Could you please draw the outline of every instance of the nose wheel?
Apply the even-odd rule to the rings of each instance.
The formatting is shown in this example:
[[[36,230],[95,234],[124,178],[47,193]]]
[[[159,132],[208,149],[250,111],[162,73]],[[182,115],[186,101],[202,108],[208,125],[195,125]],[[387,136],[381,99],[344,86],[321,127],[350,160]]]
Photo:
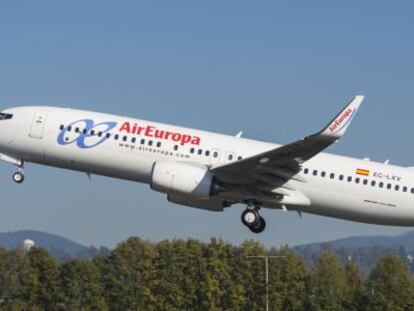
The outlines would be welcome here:
[[[22,173],[18,172],[16,172],[15,174],[14,172],[12,179],[13,177],[13,181],[19,184],[23,182],[24,180],[24,175]]]
[[[14,182],[20,184],[24,181],[25,177],[24,175],[23,162],[19,167],[17,172],[13,174],[12,178]]]
[[[261,217],[259,213],[259,209],[257,206],[253,207],[249,206],[242,214],[241,217],[242,223],[246,226],[254,233],[261,233],[265,230],[266,226],[266,223],[263,217]]]

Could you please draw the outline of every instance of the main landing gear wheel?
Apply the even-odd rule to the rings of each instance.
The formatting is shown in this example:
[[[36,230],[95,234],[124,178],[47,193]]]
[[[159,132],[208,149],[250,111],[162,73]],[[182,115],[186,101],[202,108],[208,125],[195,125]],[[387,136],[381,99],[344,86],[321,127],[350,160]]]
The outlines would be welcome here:
[[[258,211],[258,210],[257,206],[256,208],[248,208],[242,213],[241,218],[243,224],[248,227],[251,232],[255,233],[260,233],[264,231],[266,227],[266,223],[263,217],[261,217]]]
[[[258,212],[254,209],[249,209],[248,207],[242,214],[241,218],[242,222],[245,226],[250,227],[254,225],[255,223],[259,221],[260,214],[259,216]]]
[[[254,226],[248,228],[252,231],[252,232],[258,234],[258,233],[262,233],[265,229],[266,227],[266,223],[264,219],[260,215],[258,223]]]
[[[23,173],[19,172],[17,172],[13,174],[13,181],[19,184],[23,182],[24,181],[24,177]]]

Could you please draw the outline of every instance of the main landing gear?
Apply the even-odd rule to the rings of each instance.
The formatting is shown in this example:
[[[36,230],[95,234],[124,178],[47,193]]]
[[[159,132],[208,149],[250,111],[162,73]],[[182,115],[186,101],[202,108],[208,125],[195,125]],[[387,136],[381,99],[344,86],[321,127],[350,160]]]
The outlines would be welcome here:
[[[12,177],[14,182],[21,184],[24,180],[25,179],[24,172],[23,161],[18,167],[18,171],[15,173],[14,173]]]
[[[246,226],[254,233],[261,233],[265,230],[266,226],[266,223],[263,217],[260,216],[259,211],[260,207],[257,205],[252,204],[248,204],[248,206],[246,210],[242,213],[241,217],[242,223]]]

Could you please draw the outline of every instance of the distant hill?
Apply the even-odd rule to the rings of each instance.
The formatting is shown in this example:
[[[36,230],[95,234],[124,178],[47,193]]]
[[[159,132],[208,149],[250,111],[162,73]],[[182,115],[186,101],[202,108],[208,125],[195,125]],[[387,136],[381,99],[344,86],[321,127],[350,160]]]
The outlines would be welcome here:
[[[362,273],[367,276],[382,258],[387,254],[393,254],[398,256],[405,261],[414,275],[414,230],[404,234],[395,236],[359,236],[329,241],[330,242],[315,243],[293,247],[293,250],[304,259],[307,264],[312,267],[323,252],[329,249],[335,251],[344,263],[352,261],[357,263]]]
[[[337,249],[348,247],[376,247],[374,246],[389,247],[401,246],[408,250],[414,250],[414,230],[409,232],[401,235],[393,236],[357,236],[334,240],[327,242],[314,243],[298,246],[294,248],[298,249],[302,249],[306,247],[318,247],[329,244],[332,248]]]
[[[59,236],[39,231],[29,230],[22,231],[0,233],[0,246],[9,249],[15,249],[22,245],[24,240],[29,239],[34,241],[36,246],[38,246],[48,250],[53,256],[62,261],[65,261],[74,258],[79,258],[88,259],[100,254],[106,255],[111,251],[102,247],[98,249],[94,247],[88,247]]]

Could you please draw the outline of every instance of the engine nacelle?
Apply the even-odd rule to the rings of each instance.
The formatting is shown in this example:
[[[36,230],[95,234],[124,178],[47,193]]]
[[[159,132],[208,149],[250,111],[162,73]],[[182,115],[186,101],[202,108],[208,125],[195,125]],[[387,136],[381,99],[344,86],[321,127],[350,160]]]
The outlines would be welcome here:
[[[167,197],[169,202],[170,202],[181,205],[210,211],[219,212],[223,211],[224,208],[227,207],[231,206],[230,202],[214,198],[206,199],[198,199],[182,196],[172,195],[170,193]]]
[[[164,193],[198,199],[207,199],[211,197],[214,186],[214,176],[205,168],[199,167],[184,163],[174,162],[156,162],[153,167],[151,181],[150,185],[153,190]]]

